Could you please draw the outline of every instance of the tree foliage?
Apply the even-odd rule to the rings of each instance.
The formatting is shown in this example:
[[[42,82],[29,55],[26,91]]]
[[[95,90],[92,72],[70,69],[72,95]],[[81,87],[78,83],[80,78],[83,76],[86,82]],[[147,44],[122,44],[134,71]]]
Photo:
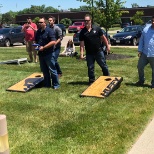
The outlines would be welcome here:
[[[65,25],[65,27],[69,27],[67,26],[72,25],[72,21],[70,19],[66,18],[63,19],[59,22]]]
[[[136,8],[140,6],[136,3],[131,4],[132,6],[132,8]]]
[[[132,17],[131,18],[132,22],[133,20],[135,24],[143,25],[142,24],[144,23],[142,19],[142,17],[144,14],[144,12],[142,11],[137,11],[135,15]]]
[[[10,11],[4,14],[2,14],[2,23],[13,24],[15,23],[15,17],[17,14],[17,12]]]
[[[105,27],[106,31],[115,23],[119,22],[120,20],[121,15],[122,17],[122,13],[128,13],[128,11],[119,11],[121,7],[123,7],[124,2],[121,2],[121,0],[93,0],[93,4],[92,5],[92,0],[78,0],[76,1],[81,1],[86,2],[91,9],[90,8],[92,16],[94,17],[93,21],[96,23],[97,23],[101,26]]]

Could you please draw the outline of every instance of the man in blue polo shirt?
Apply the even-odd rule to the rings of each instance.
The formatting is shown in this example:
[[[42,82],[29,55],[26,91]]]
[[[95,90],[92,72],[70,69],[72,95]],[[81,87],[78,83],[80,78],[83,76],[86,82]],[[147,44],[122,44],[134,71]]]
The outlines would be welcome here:
[[[79,36],[80,44],[80,58],[82,59],[84,58],[83,53],[84,55],[84,48],[85,46],[86,54],[86,58],[88,70],[89,84],[93,83],[95,81],[94,66],[95,61],[97,61],[98,64],[101,68],[104,76],[108,76],[110,75],[109,73],[108,66],[107,66],[105,58],[104,53],[101,47],[102,41],[106,46],[107,53],[108,52],[110,52],[110,47],[108,44],[108,42],[100,27],[94,26],[92,24],[92,19],[90,15],[86,15],[84,19],[85,21],[85,26],[81,31]]]
[[[44,78],[44,86],[47,87],[51,87],[51,85],[54,89],[58,89],[60,86],[57,71],[55,65],[55,57],[54,46],[56,42],[55,34],[53,30],[50,28],[46,26],[46,23],[44,18],[40,18],[38,23],[40,28],[38,30],[36,33],[36,35],[35,39],[36,43],[40,45],[38,53],[40,64],[41,71],[43,72]],[[51,78],[52,80],[52,85],[51,82]]]
[[[152,25],[150,26],[146,26],[143,31],[139,42],[138,50],[138,54],[139,58],[137,67],[138,69],[139,80],[136,84],[136,85],[141,86],[143,86],[145,80],[144,71],[144,67],[149,63],[152,69],[152,73],[151,88],[154,89],[154,16],[152,16]]]

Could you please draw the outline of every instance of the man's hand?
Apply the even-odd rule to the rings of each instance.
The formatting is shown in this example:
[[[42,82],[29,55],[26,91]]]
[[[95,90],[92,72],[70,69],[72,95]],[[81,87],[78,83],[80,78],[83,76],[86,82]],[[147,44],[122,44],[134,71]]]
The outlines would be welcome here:
[[[40,46],[39,51],[43,51],[44,49],[44,47],[42,46]]]
[[[138,57],[140,57],[142,53],[140,52],[138,52]]]
[[[110,53],[110,46],[108,44],[106,48],[107,54]]]

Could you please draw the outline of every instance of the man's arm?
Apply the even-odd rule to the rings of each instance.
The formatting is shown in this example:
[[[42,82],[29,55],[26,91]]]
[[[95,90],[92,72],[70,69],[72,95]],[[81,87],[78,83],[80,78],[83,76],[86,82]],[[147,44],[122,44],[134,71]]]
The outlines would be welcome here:
[[[84,41],[80,41],[80,58],[83,59],[84,59]]]
[[[61,42],[62,38],[62,31],[57,25],[55,30],[58,36],[58,40],[57,38],[56,43],[55,45]]]
[[[42,51],[51,47],[55,45],[56,41],[50,41],[49,43],[44,46],[40,46],[39,51]]]
[[[34,31],[35,32],[37,31],[37,27],[36,24],[33,23],[33,26],[29,24],[29,28],[30,26]]]
[[[107,53],[111,52],[110,51],[110,47],[108,43],[108,41],[105,35],[103,35],[102,34],[101,39],[105,45],[106,47]]]
[[[144,33],[143,31],[139,41],[138,50],[138,57],[140,57],[142,53],[144,43],[143,39],[144,40],[143,38],[144,36],[143,32]]]

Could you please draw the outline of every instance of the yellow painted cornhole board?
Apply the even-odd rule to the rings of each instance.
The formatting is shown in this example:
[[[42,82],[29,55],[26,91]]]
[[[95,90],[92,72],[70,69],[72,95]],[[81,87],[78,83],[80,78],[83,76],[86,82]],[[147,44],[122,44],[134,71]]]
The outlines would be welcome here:
[[[32,74],[26,78],[24,79],[12,86],[5,90],[12,91],[23,92],[27,92],[29,90],[33,88],[42,81],[44,80],[43,75],[42,73],[34,73]]]
[[[108,96],[115,90],[119,87],[121,82],[122,82],[123,78],[122,77],[118,77],[104,76],[100,76],[97,80],[86,89],[81,95],[82,96],[88,96],[97,97],[104,98]]]

